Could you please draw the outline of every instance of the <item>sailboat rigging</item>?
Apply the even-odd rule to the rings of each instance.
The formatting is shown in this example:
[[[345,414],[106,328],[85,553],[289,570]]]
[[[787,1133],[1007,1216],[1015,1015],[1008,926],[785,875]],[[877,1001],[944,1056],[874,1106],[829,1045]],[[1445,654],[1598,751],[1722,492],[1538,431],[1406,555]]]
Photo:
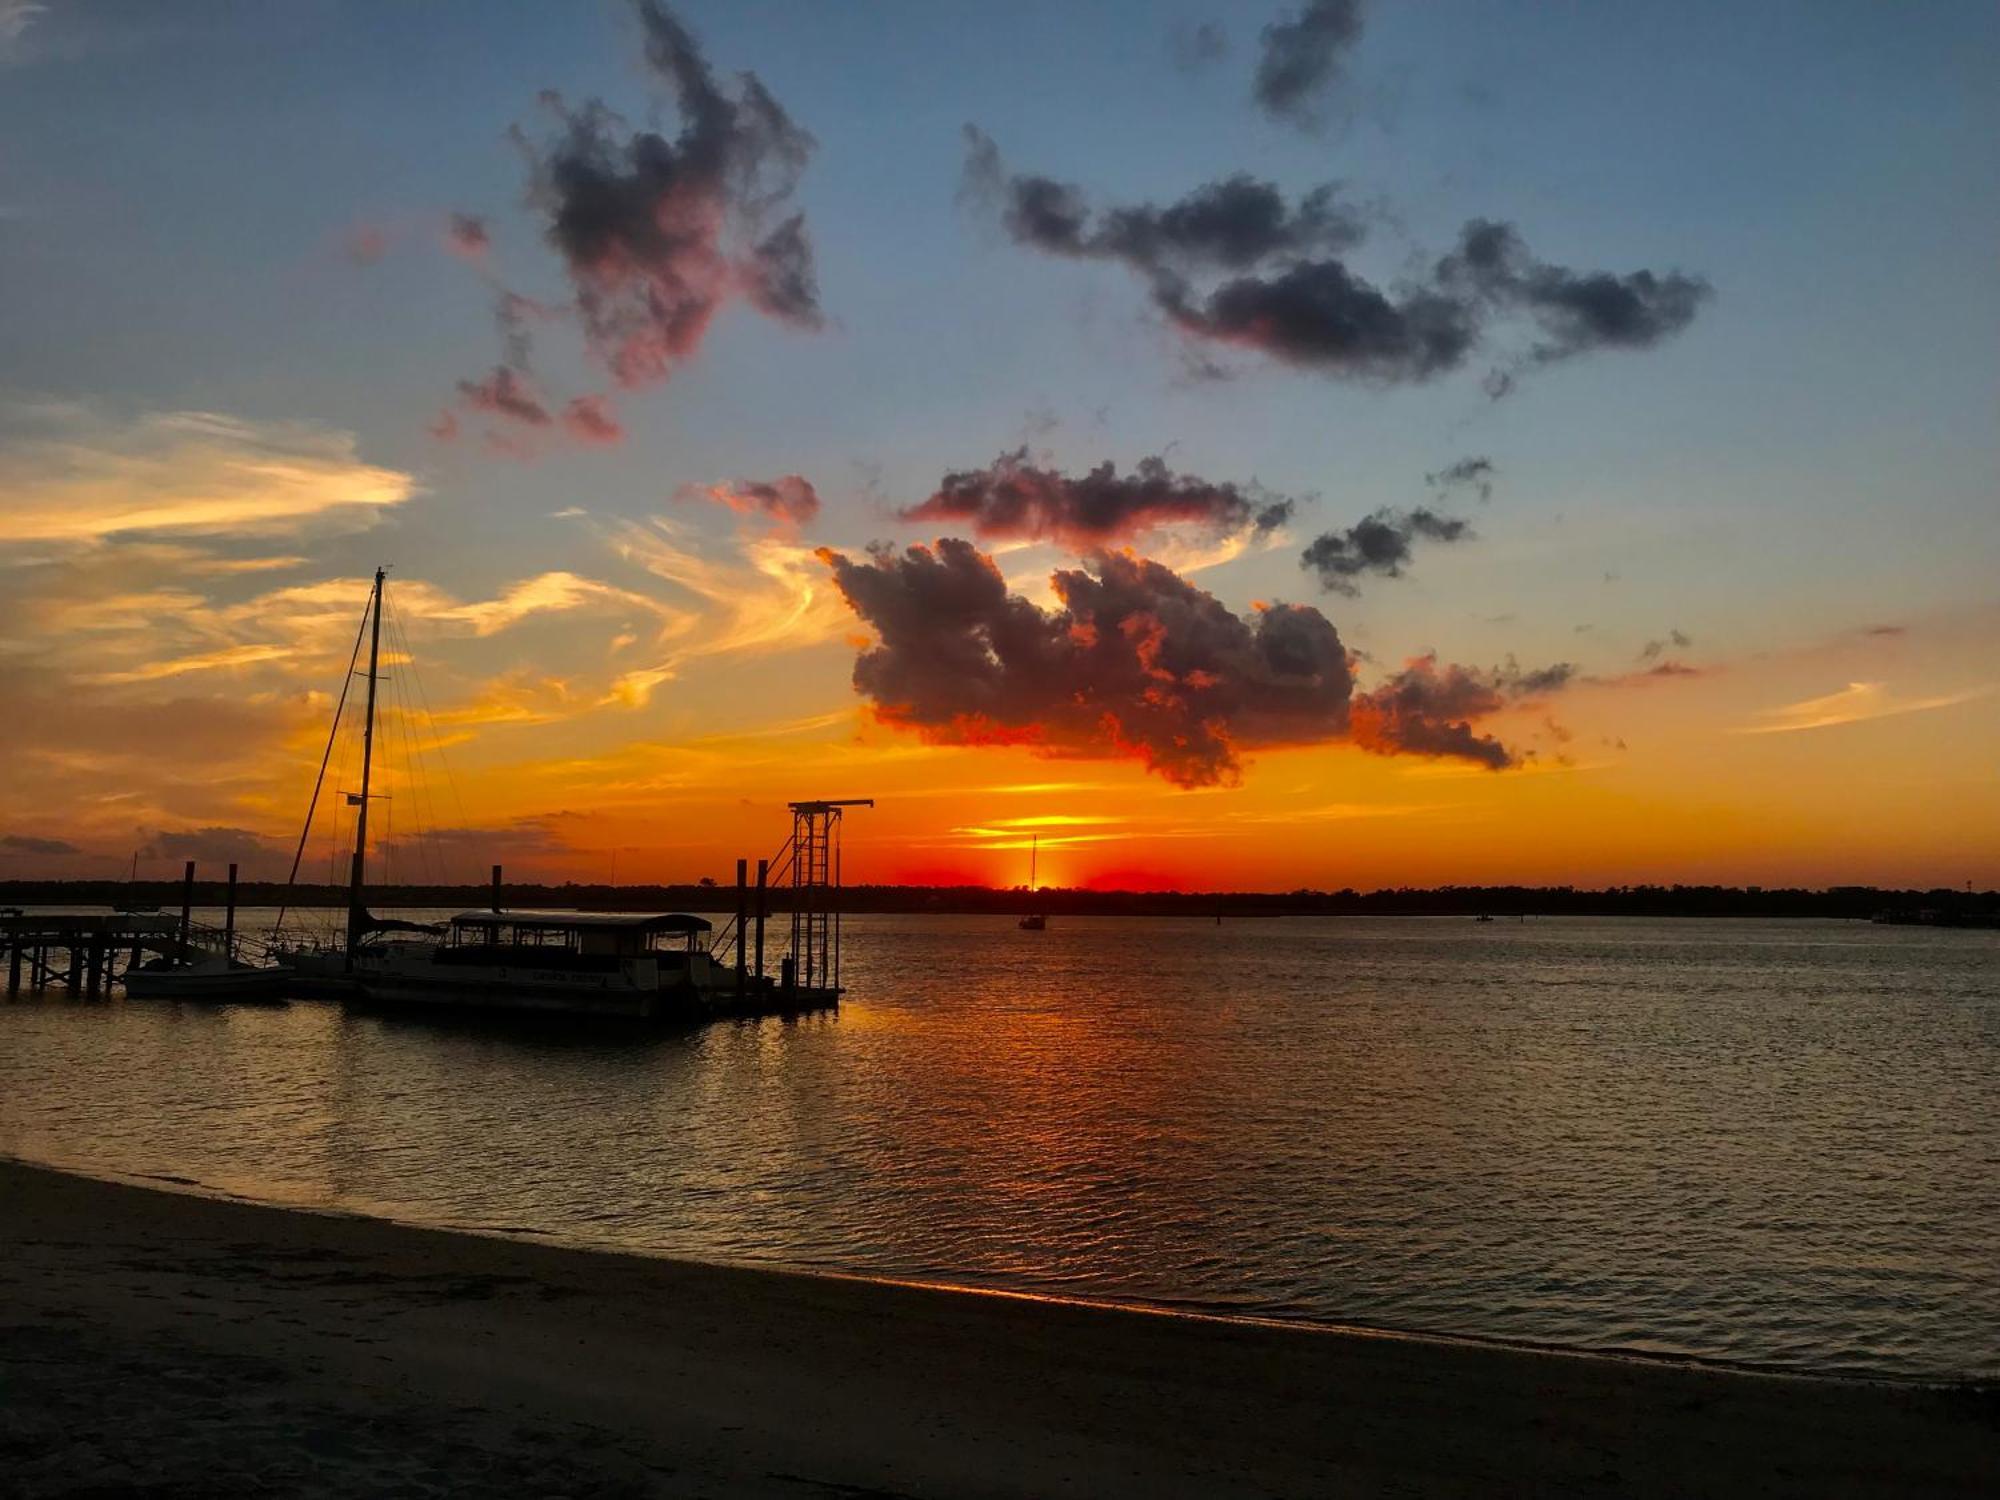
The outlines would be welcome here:
[[[1029,886],[1031,898],[1038,894],[1038,834],[1031,834],[1031,874]],[[1023,931],[1041,931],[1046,929],[1046,915],[1037,912],[1022,916],[1018,925]]]

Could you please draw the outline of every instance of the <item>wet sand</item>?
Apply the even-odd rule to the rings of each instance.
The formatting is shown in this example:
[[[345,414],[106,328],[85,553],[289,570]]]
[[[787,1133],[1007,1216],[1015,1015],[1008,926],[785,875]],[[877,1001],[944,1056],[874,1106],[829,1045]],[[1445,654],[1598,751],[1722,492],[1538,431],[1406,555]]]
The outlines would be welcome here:
[[[955,1496],[1972,1495],[2000,1486],[2000,1402],[1993,1393],[1811,1380],[1472,1345],[1277,1328],[603,1254],[213,1200],[0,1163],[0,1494],[416,1496],[469,1493],[793,1497]]]

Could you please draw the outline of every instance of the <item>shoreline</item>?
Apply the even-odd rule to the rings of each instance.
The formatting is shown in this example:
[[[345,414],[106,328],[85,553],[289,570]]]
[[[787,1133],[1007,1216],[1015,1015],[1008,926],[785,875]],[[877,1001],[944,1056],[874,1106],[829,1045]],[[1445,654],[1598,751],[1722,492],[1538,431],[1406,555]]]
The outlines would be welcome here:
[[[355,1207],[306,1204],[244,1194],[176,1174],[128,1173],[0,1151],[0,1167],[17,1166],[108,1185],[333,1219],[376,1223],[415,1231],[493,1240],[689,1269],[764,1274],[1038,1304],[1235,1327],[1277,1330],[1305,1335],[1517,1352],[1556,1358],[1632,1364],[1830,1384],[1939,1391],[2000,1392],[2000,1377],[1976,1373],[1911,1374],[1856,1368],[1810,1369],[1724,1358],[1617,1347],[1600,1348],[1486,1335],[1249,1313],[910,1276],[772,1261],[729,1261],[585,1241],[554,1231],[525,1226],[495,1226],[431,1221]]]
[[[573,1248],[522,1235],[408,1226],[341,1210],[295,1209],[0,1160],[0,1289],[4,1289],[0,1454],[20,1495],[126,1483],[191,1494],[257,1486],[333,1495],[528,1487],[526,1492],[871,1496],[1464,1494],[1534,1492],[1844,1494],[1981,1493],[2000,1463],[2000,1428],[1991,1390],[1946,1388],[1198,1315]]]

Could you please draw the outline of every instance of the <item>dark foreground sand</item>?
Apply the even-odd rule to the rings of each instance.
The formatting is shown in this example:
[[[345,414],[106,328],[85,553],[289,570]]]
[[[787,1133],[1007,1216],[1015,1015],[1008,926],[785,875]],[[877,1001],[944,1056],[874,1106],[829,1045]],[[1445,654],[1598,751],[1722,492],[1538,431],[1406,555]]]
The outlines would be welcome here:
[[[447,1494],[840,1497],[899,1496],[1847,1495],[1994,1494],[2000,1485],[2000,1436],[1990,1395],[1764,1377],[1504,1349],[1268,1328],[605,1255],[223,1202],[0,1164],[0,1493],[19,1496],[284,1494],[386,1496]]]

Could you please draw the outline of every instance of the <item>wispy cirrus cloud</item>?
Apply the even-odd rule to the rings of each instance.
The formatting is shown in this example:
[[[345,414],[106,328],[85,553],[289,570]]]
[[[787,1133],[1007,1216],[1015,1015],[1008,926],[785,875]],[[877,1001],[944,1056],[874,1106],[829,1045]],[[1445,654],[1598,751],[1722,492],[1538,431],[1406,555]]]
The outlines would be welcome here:
[[[31,25],[48,10],[48,5],[37,0],[0,0],[0,65],[11,61],[18,55],[21,42]]]
[[[685,663],[702,657],[791,651],[837,637],[852,626],[841,599],[810,548],[779,534],[739,538],[739,556],[719,561],[698,553],[682,528],[663,517],[649,523],[624,526],[613,537],[621,556],[691,597],[697,608],[691,620],[701,628],[681,632],[657,661],[622,674],[612,686],[610,700],[636,707],[647,703],[656,688],[677,676]]]
[[[413,475],[362,460],[354,434],[304,422],[258,422],[213,412],[175,411],[116,417],[90,405],[45,402],[16,404],[4,413],[5,431],[0,436],[0,543],[95,543],[110,539],[167,533],[188,536],[287,534],[314,526],[359,527],[416,496],[420,488]]]
[[[1734,728],[1736,734],[1772,734],[1818,729],[1952,707],[1989,695],[1996,687],[1991,683],[1949,694],[1910,698],[1895,697],[1884,682],[1853,682],[1840,691],[1766,711],[1761,722]]]

